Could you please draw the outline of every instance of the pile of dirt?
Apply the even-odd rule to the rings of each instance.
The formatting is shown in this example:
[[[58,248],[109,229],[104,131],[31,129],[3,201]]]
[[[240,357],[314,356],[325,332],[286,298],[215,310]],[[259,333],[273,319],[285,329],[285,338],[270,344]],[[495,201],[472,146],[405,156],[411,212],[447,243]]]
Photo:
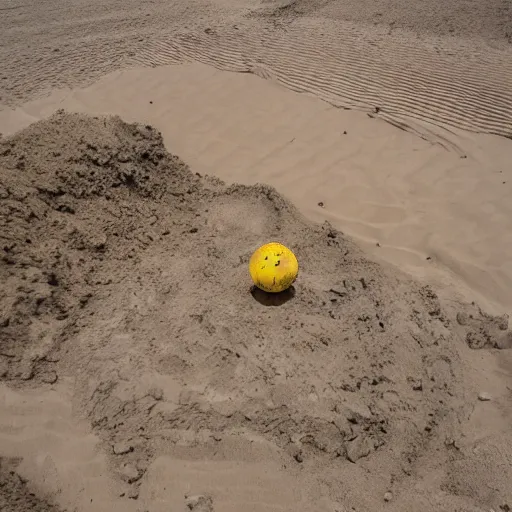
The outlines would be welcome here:
[[[478,463],[456,446],[463,424],[474,403],[475,390],[460,355],[475,348],[503,349],[512,346],[507,318],[486,316],[476,305],[443,305],[432,288],[418,284],[397,270],[369,260],[349,239],[329,226],[311,224],[269,186],[228,186],[214,179],[193,174],[182,161],[166,152],[160,134],[149,126],[125,123],[118,118],[93,118],[60,112],[0,143],[0,378],[11,386],[48,387],[67,376],[75,379],[74,404],[104,443],[115,476],[126,483],[125,498],[138,499],[141,482],[156,455],[207,458],[232,438],[261,438],[281,450],[293,472],[299,467],[343,510],[379,510],[383,494],[413,498],[427,466],[432,473],[443,467],[444,476],[435,485],[449,503],[431,510],[455,510],[452,506],[501,506],[512,501],[507,471],[495,469],[494,492],[476,495],[471,486]],[[293,291],[270,297],[251,288],[247,270],[248,258],[258,246],[273,239],[292,247],[300,262],[300,275]],[[339,487],[340,475],[355,475]]]

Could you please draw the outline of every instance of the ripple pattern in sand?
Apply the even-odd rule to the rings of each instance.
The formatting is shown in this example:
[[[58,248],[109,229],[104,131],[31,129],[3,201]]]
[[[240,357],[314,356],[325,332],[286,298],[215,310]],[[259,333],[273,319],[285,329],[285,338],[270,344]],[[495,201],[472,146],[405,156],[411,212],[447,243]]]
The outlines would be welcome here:
[[[324,20],[303,19],[283,27],[267,26],[262,30],[240,26],[178,34],[161,38],[140,49],[135,58],[138,64],[153,66],[180,62],[199,61],[228,71],[253,73],[266,79],[271,79],[297,92],[313,94],[339,107],[364,109],[392,122],[408,119],[445,127],[451,127],[498,135],[512,138],[512,60],[507,52],[488,48],[483,51],[453,42],[450,47],[420,40],[406,39],[365,31],[359,26],[347,24],[329,24]],[[399,128],[408,128],[401,122]]]

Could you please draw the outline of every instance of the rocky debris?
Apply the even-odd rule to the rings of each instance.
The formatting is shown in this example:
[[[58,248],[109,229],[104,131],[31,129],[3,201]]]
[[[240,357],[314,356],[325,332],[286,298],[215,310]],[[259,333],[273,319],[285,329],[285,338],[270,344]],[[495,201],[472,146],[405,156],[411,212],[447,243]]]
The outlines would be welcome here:
[[[126,481],[127,483],[131,483],[135,482],[141,478],[142,472],[134,465],[130,463],[125,463],[119,468],[119,473],[122,479]]]
[[[359,436],[354,439],[345,443],[346,456],[349,461],[353,463],[357,462],[358,460],[369,455],[374,451],[374,443],[368,438],[363,436]]]
[[[408,377],[408,382],[410,383],[411,387],[414,391],[422,391],[423,389],[423,384],[422,379],[418,378]]]
[[[186,497],[185,501],[188,508],[191,512],[214,512],[213,501],[212,497],[203,495],[194,496]]]
[[[133,446],[128,442],[119,442],[113,445],[113,453],[116,455],[123,455],[129,453],[133,451]]]
[[[132,486],[128,491],[126,495],[129,499],[137,500],[139,496],[139,488],[136,486]]]
[[[54,370],[50,370],[50,371],[42,373],[41,374],[41,381],[45,383],[52,384],[56,382],[57,382],[58,378],[57,374]]]
[[[458,325],[464,328],[466,342],[471,349],[508,349],[512,348],[512,331],[508,330],[509,320],[508,315],[494,316],[487,314],[473,304],[472,312],[464,311],[457,313],[456,317]]]
[[[469,315],[465,312],[458,312],[456,316],[456,319],[459,325],[464,326],[468,325],[469,321]]]
[[[298,450],[294,455],[294,459],[299,463],[302,463],[304,460],[302,451]]]
[[[352,402],[343,406],[336,406],[336,412],[342,412],[349,422],[356,424],[362,422],[371,420],[373,416],[368,406],[363,403]]]
[[[508,331],[500,335],[496,342],[496,348],[501,349],[512,349],[512,331]]]
[[[483,401],[491,401],[492,399],[491,395],[489,393],[485,392],[480,392],[478,395],[478,400]]]

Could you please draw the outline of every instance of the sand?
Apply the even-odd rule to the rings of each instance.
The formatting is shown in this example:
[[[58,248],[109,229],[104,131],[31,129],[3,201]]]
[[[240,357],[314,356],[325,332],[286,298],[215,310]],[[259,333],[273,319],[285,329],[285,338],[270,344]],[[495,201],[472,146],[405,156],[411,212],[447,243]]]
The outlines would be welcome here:
[[[512,306],[512,212],[510,200],[512,144],[511,15],[507,2],[352,2],[302,1],[91,1],[20,3],[4,0],[0,14],[0,284],[0,511],[312,511],[319,512],[424,511],[504,512],[511,509],[512,336],[508,319]],[[292,291],[270,297],[252,288],[246,266],[253,250],[271,239],[288,244],[299,257],[300,275]]]
[[[389,498],[394,510],[485,510],[510,504],[510,392],[502,373],[510,373],[512,339],[507,316],[492,317],[473,305],[442,303],[431,287],[416,282],[392,266],[372,261],[349,239],[326,223],[319,225],[307,220],[270,186],[227,186],[215,178],[201,177],[165,150],[161,135],[149,126],[128,124],[117,118],[96,118],[61,112],[0,143],[2,247],[1,343],[3,391],[0,449],[11,466],[22,456],[19,474],[55,505],[72,510],[114,510],[133,506],[133,510],[329,510],[379,510]],[[251,288],[247,260],[262,240],[279,240],[293,248],[301,264],[300,278],[290,292],[272,297]],[[7,510],[24,510],[23,500],[12,501],[12,474],[3,487]],[[102,486],[94,484],[101,478],[113,481]],[[73,424],[72,417],[90,427]]]

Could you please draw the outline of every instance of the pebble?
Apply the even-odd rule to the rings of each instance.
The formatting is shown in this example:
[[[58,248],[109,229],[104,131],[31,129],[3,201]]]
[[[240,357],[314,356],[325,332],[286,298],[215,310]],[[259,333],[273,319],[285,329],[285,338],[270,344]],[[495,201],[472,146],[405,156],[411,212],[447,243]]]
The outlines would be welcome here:
[[[51,384],[55,383],[58,379],[58,377],[55,371],[50,371],[42,375],[41,380],[46,383]]]
[[[132,487],[134,488],[130,489],[127,495],[128,498],[130,499],[137,500],[139,496],[139,489],[136,487]]]
[[[123,479],[129,483],[132,483],[138,480],[141,476],[141,474],[137,468],[133,465],[128,463],[124,465],[124,466],[120,468],[120,474]]]
[[[152,388],[149,392],[149,393],[155,400],[159,401],[163,399],[164,394],[162,389],[160,388]]]
[[[393,497],[392,493],[388,491],[384,495],[384,501],[389,502],[391,501]]]
[[[346,452],[346,456],[349,461],[354,463],[358,460],[369,455],[373,451],[373,447],[370,440],[361,436],[359,436],[352,441],[345,444]]]
[[[460,313],[457,313],[456,319],[459,325],[464,326],[468,324],[469,320],[469,318],[468,314],[463,312],[458,312]]]
[[[422,379],[417,379],[411,378],[410,381],[412,388],[415,391],[422,391],[423,389]]]
[[[492,398],[490,394],[486,392],[480,392],[478,396],[478,400],[483,401],[490,401]]]
[[[354,423],[358,423],[362,420],[372,420],[372,412],[366,404],[356,401],[352,401],[354,402],[344,404],[340,407],[336,406],[336,410],[343,413],[349,420]]]
[[[22,370],[20,373],[19,377],[23,380],[31,380],[34,376],[34,371],[32,367],[32,366],[25,364],[22,363],[20,366],[22,366]]]
[[[186,504],[189,510],[195,512],[213,512],[213,502],[211,496],[200,495],[196,496],[186,496]]]
[[[119,442],[113,445],[113,450],[114,454],[119,455],[129,453],[133,451],[133,448],[129,443],[125,442]]]

